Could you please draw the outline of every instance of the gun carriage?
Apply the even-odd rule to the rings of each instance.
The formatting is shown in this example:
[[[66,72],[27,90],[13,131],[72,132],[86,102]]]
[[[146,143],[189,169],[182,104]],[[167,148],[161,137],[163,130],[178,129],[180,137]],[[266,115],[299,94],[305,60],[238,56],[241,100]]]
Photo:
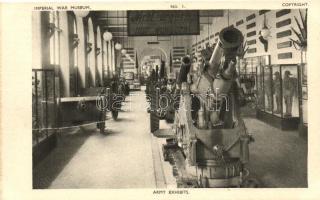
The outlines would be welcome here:
[[[172,128],[172,133],[168,134],[168,130],[159,129],[159,126],[153,127],[152,132],[159,137],[163,136],[167,137],[167,142],[162,148],[164,159],[172,164],[173,168],[173,172],[177,180],[178,187],[253,187],[257,186],[257,182],[248,178],[249,172],[245,166],[249,161],[249,143],[254,140],[248,133],[240,113],[239,97],[237,81],[236,62],[236,58],[239,46],[243,43],[243,37],[241,32],[237,28],[229,27],[220,31],[219,40],[213,49],[201,52],[205,61],[202,66],[198,74],[196,74],[192,80],[188,79],[190,66],[187,58],[183,58],[178,81],[180,89],[179,109],[176,110],[174,124]],[[154,104],[158,102],[158,98],[154,98]]]
[[[118,116],[118,112],[121,106],[122,99],[119,99],[119,96],[115,93],[114,93],[112,88],[100,87],[96,87],[94,88],[86,88],[81,91],[82,96],[76,97],[64,97],[58,99],[58,126],[60,127],[74,125],[80,125],[92,122],[97,122],[97,127],[103,134],[105,130],[106,112],[110,111],[113,119],[117,120]]]

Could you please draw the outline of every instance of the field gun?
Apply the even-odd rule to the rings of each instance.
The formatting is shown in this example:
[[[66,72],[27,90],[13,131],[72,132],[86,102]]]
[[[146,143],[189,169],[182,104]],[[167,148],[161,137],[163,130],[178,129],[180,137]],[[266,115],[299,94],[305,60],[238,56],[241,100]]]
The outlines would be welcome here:
[[[238,48],[243,42],[243,34],[237,29],[232,27],[228,27],[221,30],[219,36],[219,40],[213,49],[209,48],[202,51],[202,64],[197,76],[191,80],[188,79],[189,73],[188,66],[181,65],[179,77],[180,92],[179,109],[176,110],[174,123],[171,134],[166,130],[158,129],[154,131],[154,135],[160,137],[167,137],[167,143],[162,148],[164,159],[173,165],[174,173],[177,180],[178,187],[203,187],[207,188],[224,187],[257,187],[257,182],[249,178],[249,171],[244,167],[249,161],[249,143],[253,140],[252,136],[248,134],[243,120],[240,115],[240,110],[236,67],[236,59]]]

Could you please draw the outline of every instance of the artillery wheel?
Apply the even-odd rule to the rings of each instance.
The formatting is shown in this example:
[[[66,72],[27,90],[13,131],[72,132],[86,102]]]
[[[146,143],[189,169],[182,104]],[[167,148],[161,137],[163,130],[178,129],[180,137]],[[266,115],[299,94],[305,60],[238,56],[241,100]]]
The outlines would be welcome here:
[[[118,111],[114,110],[111,111],[111,112],[113,120],[117,120],[118,118]]]

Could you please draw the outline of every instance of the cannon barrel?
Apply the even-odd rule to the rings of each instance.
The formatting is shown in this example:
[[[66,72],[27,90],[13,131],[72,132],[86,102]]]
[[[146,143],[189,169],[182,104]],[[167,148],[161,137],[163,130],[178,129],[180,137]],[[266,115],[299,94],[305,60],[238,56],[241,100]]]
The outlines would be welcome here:
[[[209,61],[209,70],[208,68],[210,75],[211,75],[215,76],[218,71],[220,64],[221,58],[225,55],[225,59],[224,68],[228,66],[228,63],[232,60],[235,62],[238,49],[241,44],[242,44],[243,40],[243,36],[241,32],[237,29],[233,27],[228,27],[221,30],[219,35],[219,39],[214,49],[211,57]]]

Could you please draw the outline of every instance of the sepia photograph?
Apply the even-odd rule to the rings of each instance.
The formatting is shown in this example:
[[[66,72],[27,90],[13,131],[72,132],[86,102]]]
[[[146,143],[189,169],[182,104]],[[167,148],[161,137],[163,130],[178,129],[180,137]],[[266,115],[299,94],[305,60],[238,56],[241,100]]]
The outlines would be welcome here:
[[[320,93],[319,65],[320,40],[319,3],[315,1],[258,1],[161,1],[151,0],[147,2],[103,0],[95,2],[73,2],[66,0],[59,2],[22,2],[11,3],[0,1],[0,200],[25,200],[136,200],[140,199],[161,200],[191,199],[196,200],[267,200],[272,199],[295,200],[316,200],[320,195],[320,138],[319,107]]]
[[[33,189],[117,188],[261,188],[308,188],[307,169],[308,147],[307,143],[308,131],[306,90],[307,38],[307,9],[253,10],[108,10],[74,11],[32,11],[32,18],[32,157]]]

